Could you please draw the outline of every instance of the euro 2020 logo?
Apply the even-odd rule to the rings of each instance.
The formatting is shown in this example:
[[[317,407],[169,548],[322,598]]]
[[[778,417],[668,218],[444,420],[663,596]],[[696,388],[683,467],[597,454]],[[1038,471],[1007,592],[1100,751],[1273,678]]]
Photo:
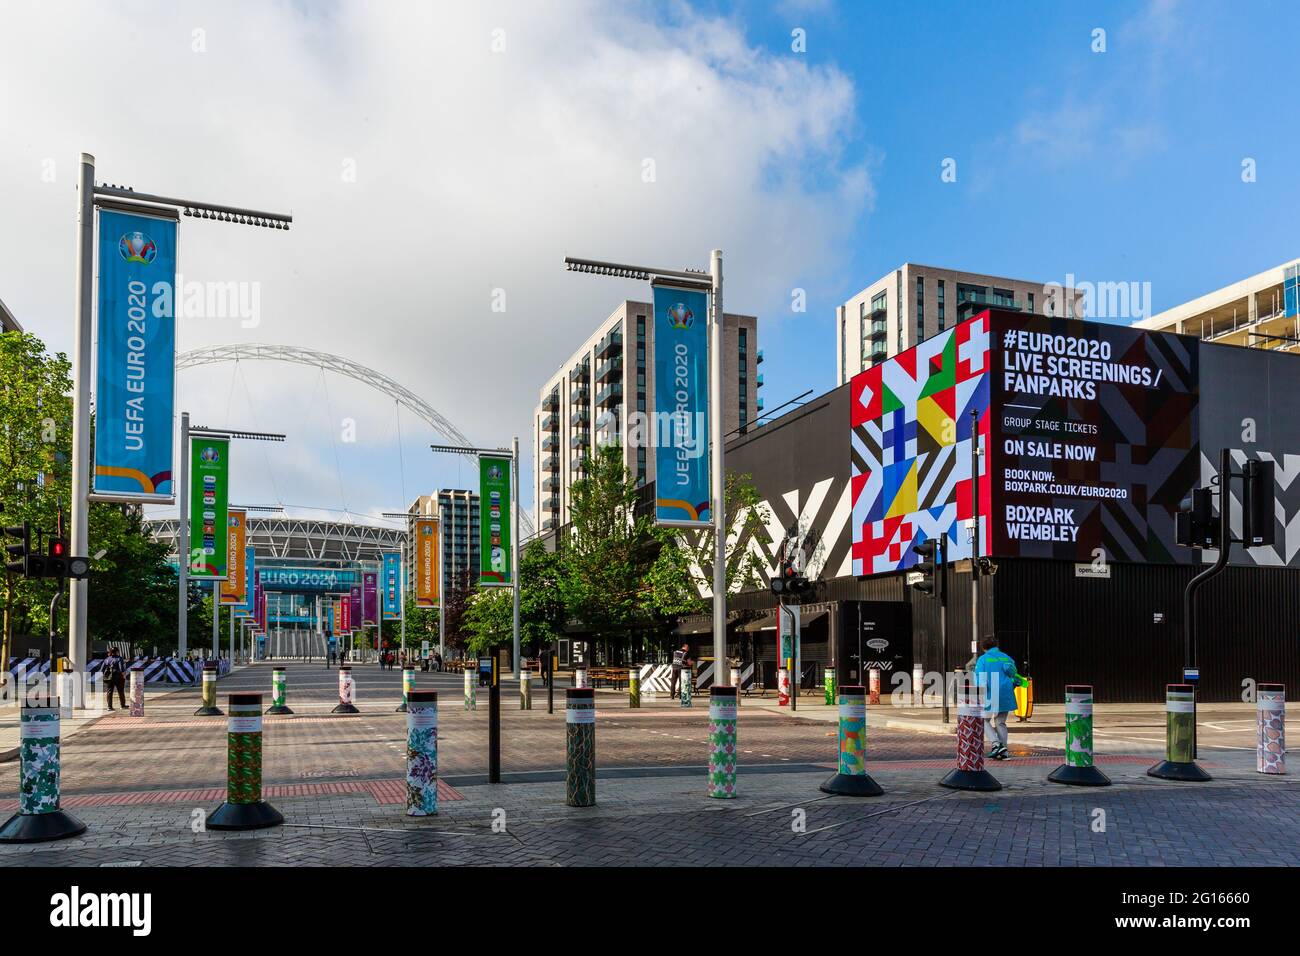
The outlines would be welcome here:
[[[129,233],[123,234],[119,241],[119,251],[124,260],[130,263],[151,264],[157,256],[157,249],[154,241],[142,232],[136,231]]]
[[[670,327],[676,330],[689,330],[693,323],[693,311],[680,302],[667,309]]]

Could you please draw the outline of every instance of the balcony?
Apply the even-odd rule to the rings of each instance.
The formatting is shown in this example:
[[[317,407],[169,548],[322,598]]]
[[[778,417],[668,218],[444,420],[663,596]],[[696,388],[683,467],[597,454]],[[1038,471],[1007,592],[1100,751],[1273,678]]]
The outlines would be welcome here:
[[[879,321],[884,321],[887,317],[887,306],[881,306],[883,307],[873,309],[868,313],[868,317],[874,322]]]
[[[762,411],[764,408],[764,398],[760,396],[756,401],[756,406],[759,411]]]
[[[623,361],[621,356],[615,356],[597,366],[596,381],[602,384],[612,379],[620,378],[623,370]]]
[[[873,349],[870,355],[870,360],[873,365],[881,363],[887,359],[887,349],[883,348]]]
[[[552,475],[543,479],[541,486],[544,491],[550,491],[558,489],[560,484],[559,480],[557,476]]]
[[[554,512],[558,511],[560,502],[558,495],[552,495],[542,500],[542,506],[543,510]]]
[[[871,323],[870,332],[871,339],[884,338],[887,334],[887,323],[883,320],[876,320]]]
[[[621,382],[617,382],[607,385],[598,392],[596,398],[596,404],[598,408],[603,408],[611,404],[616,403],[621,400],[623,388]]]
[[[762,373],[758,373],[756,377],[756,386],[761,388],[764,384],[764,378]]]
[[[571,425],[578,426],[585,425],[589,420],[590,414],[587,407],[583,406],[574,409],[571,415],[570,420]]]
[[[584,447],[589,444],[589,436],[588,431],[584,430],[574,434],[571,438],[569,443],[571,449],[576,449]]]
[[[554,411],[558,409],[559,405],[559,395],[558,391],[552,391],[543,401],[541,406],[544,411]]]
[[[584,470],[585,461],[585,457],[580,457],[572,459],[570,466],[570,470],[573,472],[578,472]]]
[[[982,293],[967,293],[959,299],[958,308],[959,318],[964,319],[987,308],[996,308],[1014,311],[1024,311],[1022,303],[1005,296]]]
[[[559,457],[555,454],[550,454],[542,459],[541,465],[542,471],[556,472],[559,467]]]
[[[589,365],[585,364],[577,366],[570,371],[569,376],[570,383],[584,381],[589,377]]]
[[[542,431],[549,432],[557,430],[559,425],[559,416],[552,412],[542,418],[540,426]]]
[[[578,406],[586,404],[589,398],[589,389],[587,385],[583,384],[573,389],[570,396],[571,405]]]
[[[543,531],[548,531],[558,527],[558,518],[550,517],[543,520],[541,527]]]
[[[598,360],[607,358],[608,356],[621,353],[623,337],[621,331],[615,329],[608,335],[599,342],[596,352],[596,357]]]
[[[559,445],[559,440],[558,435],[552,432],[546,435],[541,442],[541,448],[544,450],[551,450],[557,448]]]
[[[758,349],[756,355],[756,364],[762,364],[764,361],[764,354],[763,349]]]

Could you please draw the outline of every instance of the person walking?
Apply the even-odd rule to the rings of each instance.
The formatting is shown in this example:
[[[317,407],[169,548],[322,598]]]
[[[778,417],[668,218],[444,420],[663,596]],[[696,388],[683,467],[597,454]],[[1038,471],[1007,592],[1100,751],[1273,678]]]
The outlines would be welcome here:
[[[673,651],[670,693],[670,698],[677,698],[679,693],[679,686],[683,670],[685,666],[689,648],[689,644],[683,644],[681,648]]]
[[[974,670],[977,684],[983,692],[986,735],[993,743],[989,755],[993,759],[1004,760],[1010,756],[1007,747],[1008,740],[1007,717],[1016,708],[1015,687],[1026,680],[1018,674],[1013,658],[1000,650],[997,637],[991,636],[984,639],[981,645],[984,651],[976,661]]]
[[[125,669],[124,664],[115,647],[110,646],[100,672],[104,675],[105,699],[108,710],[113,711],[113,691],[116,687],[122,710],[127,710],[127,704],[125,698]]]

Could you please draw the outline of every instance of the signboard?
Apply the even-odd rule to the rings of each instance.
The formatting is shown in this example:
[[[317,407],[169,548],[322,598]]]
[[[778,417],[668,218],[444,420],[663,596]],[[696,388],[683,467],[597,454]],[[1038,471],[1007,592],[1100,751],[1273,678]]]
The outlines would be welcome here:
[[[1124,326],[1040,316],[994,313],[992,361],[994,372],[991,448],[993,509],[992,553],[999,555],[1094,562],[1098,559],[1191,564],[1196,553],[1174,546],[1175,516],[1198,468],[1198,340]]]
[[[326,593],[348,591],[352,585],[361,583],[361,572],[355,569],[323,568],[300,566],[281,566],[262,569],[262,578],[268,589],[290,591],[300,593]]]
[[[255,558],[255,549],[250,545],[246,545],[244,549],[244,580],[245,580],[243,601],[232,610],[237,618],[246,618],[253,615],[256,577]]]
[[[97,362],[94,396],[95,411],[93,493],[126,501],[173,501],[173,426],[175,359],[174,292],[177,261],[177,221],[104,209],[99,212]]]
[[[246,512],[242,510],[229,509],[227,521],[227,549],[228,567],[226,579],[220,586],[221,605],[239,607],[246,602],[246,576],[244,567],[246,552]]]
[[[711,521],[708,423],[709,405],[708,324],[709,294],[699,289],[655,284],[651,331],[654,356],[653,378],[655,399],[654,426],[644,438],[655,448],[655,519],[658,524],[685,527],[707,527]]]
[[[1111,567],[1109,563],[1081,563],[1075,565],[1075,578],[1111,579]]]
[[[385,552],[383,556],[383,572],[384,576],[383,591],[383,617],[387,620],[398,619],[401,615],[402,597],[402,572],[400,554],[395,552]]]
[[[800,616],[801,608],[797,605],[779,605],[778,610],[779,625],[778,630],[779,637],[778,658],[778,667],[784,667],[787,660],[794,659],[797,666],[799,659]]]
[[[229,439],[224,437],[196,436],[191,441],[190,536],[190,555],[189,574],[192,578],[221,579],[227,576],[228,473]]]
[[[345,598],[340,601],[339,606],[339,620],[340,622],[339,633],[345,636],[350,634],[352,630],[352,615],[353,603],[350,598]]]
[[[349,630],[360,630],[364,623],[362,601],[362,584],[355,584],[349,589],[348,606],[348,616]]]
[[[479,455],[480,481],[480,564],[479,583],[480,587],[509,586],[512,582],[512,529],[510,525],[511,511],[511,463],[508,456]]]
[[[367,571],[363,574],[362,595],[362,613],[361,618],[363,625],[372,625],[379,622],[378,577],[378,572]]]
[[[421,607],[434,607],[439,601],[439,525],[436,518],[419,518],[414,522],[415,544],[415,573],[417,585],[416,604]]]

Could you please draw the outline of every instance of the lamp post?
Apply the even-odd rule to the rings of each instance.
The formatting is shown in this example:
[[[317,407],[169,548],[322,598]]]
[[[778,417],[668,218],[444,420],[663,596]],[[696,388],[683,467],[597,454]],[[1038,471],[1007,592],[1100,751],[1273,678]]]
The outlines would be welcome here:
[[[94,207],[102,200],[128,203],[142,211],[167,211],[176,216],[182,208],[185,216],[288,230],[293,216],[138,192],[129,188],[95,184],[95,157],[89,153],[80,153],[77,197],[76,300],[74,325],[73,372],[74,379],[70,548],[73,554],[89,554],[88,515],[91,498],[90,380],[93,333],[92,306],[94,291]],[[69,657],[74,670],[83,670],[88,663],[87,638],[88,582],[84,579],[69,580]],[[185,554],[178,555],[181,572],[181,629],[178,636],[183,640],[186,593]],[[95,494],[97,500],[115,500],[113,495]],[[187,470],[182,457],[182,470]]]
[[[720,684],[722,671],[726,661],[726,552],[724,450],[724,438],[722,428],[722,361],[723,291],[722,250],[714,249],[710,254],[709,271],[664,269],[565,257],[565,270],[613,277],[646,280],[659,278],[685,280],[697,283],[708,277],[711,292],[709,350],[709,425],[711,444],[711,521],[714,539],[713,596],[713,645],[715,685]]]

